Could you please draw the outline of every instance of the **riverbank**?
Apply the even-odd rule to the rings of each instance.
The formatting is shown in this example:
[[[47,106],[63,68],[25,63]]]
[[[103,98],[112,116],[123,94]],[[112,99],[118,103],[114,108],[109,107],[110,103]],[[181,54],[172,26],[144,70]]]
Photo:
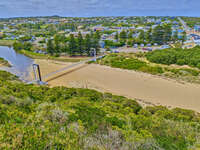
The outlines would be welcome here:
[[[59,86],[63,86],[79,88],[85,88],[94,89],[103,92],[109,92],[115,94],[137,99],[140,103],[155,105],[161,105],[171,107],[178,107],[195,110],[199,112],[200,108],[200,100],[199,102],[200,94],[200,87],[199,85],[187,83],[183,84],[179,83],[174,80],[170,79],[166,79],[158,76],[145,73],[126,70],[93,64],[87,65],[81,65],[67,71],[57,74],[46,80],[51,87]],[[34,62],[40,65],[42,76],[67,66],[72,63],[60,62],[52,60],[44,60],[38,59]]]
[[[0,46],[6,46],[11,47],[15,41],[13,40],[0,40]]]
[[[6,60],[0,57],[0,68],[2,66],[11,67],[11,64]]]
[[[43,59],[52,60],[64,62],[77,62],[89,59],[89,57],[76,57],[62,56],[58,57],[42,54],[36,53],[28,51],[22,50],[19,52],[24,55],[33,59]]]

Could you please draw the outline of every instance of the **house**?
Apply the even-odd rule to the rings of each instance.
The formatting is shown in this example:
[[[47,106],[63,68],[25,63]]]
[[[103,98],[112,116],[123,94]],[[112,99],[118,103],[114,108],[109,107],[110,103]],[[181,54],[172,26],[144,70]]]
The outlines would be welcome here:
[[[195,32],[200,32],[200,25],[195,25],[194,28]]]
[[[105,48],[105,42],[103,41],[99,41],[99,44],[101,48]]]

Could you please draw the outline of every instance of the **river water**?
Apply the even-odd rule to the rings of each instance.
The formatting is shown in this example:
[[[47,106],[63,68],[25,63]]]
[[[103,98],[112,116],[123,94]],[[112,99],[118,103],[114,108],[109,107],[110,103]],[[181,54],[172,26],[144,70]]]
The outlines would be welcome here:
[[[16,75],[17,76],[22,80],[26,80],[28,79],[31,67],[34,62],[34,60],[22,54],[17,53],[13,48],[6,47],[4,46],[0,46],[0,57],[3,58],[9,62],[12,66],[13,67],[0,67],[0,70],[4,70]]]

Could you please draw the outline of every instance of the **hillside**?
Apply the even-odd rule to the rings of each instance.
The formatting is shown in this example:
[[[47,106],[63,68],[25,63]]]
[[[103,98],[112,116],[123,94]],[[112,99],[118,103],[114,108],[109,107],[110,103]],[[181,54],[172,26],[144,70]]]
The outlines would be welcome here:
[[[62,87],[49,88],[44,86],[27,85],[21,82],[14,76],[6,72],[0,71],[0,149],[36,149],[40,150],[47,149],[65,149],[70,150],[87,149],[96,150],[130,150],[159,150],[163,149],[170,150],[177,150],[196,149],[200,143],[199,139],[200,135],[200,114],[194,112],[190,110],[185,110],[178,108],[170,110],[162,106],[142,108],[136,101],[107,93],[100,93],[93,90],[85,89],[77,89]]]

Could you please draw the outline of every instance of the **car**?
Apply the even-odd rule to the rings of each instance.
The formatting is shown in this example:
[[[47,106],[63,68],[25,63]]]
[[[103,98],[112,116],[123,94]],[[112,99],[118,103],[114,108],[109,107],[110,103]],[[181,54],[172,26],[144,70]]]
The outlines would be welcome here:
[[[134,44],[133,48],[134,46],[134,48],[138,48],[138,44]]]
[[[154,49],[150,48],[142,48],[142,50],[148,51],[152,51]]]
[[[164,45],[160,48],[165,49],[170,48],[170,46],[168,45]]]

